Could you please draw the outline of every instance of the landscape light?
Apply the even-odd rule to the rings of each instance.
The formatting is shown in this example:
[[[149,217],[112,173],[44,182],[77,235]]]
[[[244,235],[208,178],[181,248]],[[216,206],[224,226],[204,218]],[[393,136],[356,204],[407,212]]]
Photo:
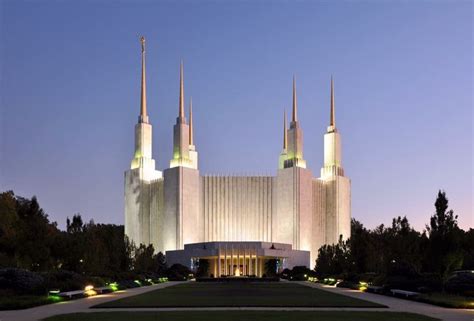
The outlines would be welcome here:
[[[359,284],[360,285],[359,288],[360,291],[363,291],[367,290],[368,286],[368,283],[363,281],[360,281]]]
[[[84,293],[88,296],[93,296],[97,294],[97,292],[93,290],[94,288],[94,286],[92,285],[87,285],[85,288],[85,289]]]
[[[142,285],[140,281],[138,280],[134,280],[134,282],[140,286]]]
[[[48,291],[48,300],[52,301],[53,302],[58,302],[62,300],[63,299],[59,296],[60,290],[54,289],[56,290],[52,290]]]
[[[112,291],[118,291],[119,287],[118,289],[118,283],[116,282],[112,282],[114,283],[110,283],[109,286]]]

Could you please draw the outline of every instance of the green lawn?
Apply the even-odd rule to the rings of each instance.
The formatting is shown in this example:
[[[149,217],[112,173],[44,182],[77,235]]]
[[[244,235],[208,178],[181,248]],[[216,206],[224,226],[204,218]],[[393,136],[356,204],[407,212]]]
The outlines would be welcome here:
[[[252,283],[208,283],[190,282],[152,291],[142,294],[97,305],[93,308],[156,307],[281,307],[285,306],[290,307],[386,307],[375,303],[346,296],[298,284],[286,282]]]
[[[83,313],[61,315],[48,318],[43,321],[127,321],[131,320],[136,321],[234,321],[296,321],[369,321],[431,321],[440,320],[428,317],[410,313],[385,312],[339,311],[318,311],[314,312],[308,311],[206,311],[140,312],[105,312]]]
[[[24,309],[36,306],[53,303],[56,302],[50,298],[46,296],[22,295],[8,295],[0,294],[0,310],[11,310]]]

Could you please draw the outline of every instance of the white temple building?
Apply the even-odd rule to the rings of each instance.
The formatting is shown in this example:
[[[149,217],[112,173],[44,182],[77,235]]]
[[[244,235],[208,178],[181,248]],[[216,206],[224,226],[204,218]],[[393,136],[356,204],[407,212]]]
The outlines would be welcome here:
[[[125,235],[136,244],[152,244],[156,252],[160,251],[166,254],[168,264],[179,263],[192,267],[195,261],[206,258],[210,260],[210,270],[213,276],[228,275],[262,275],[265,261],[272,258],[279,258],[280,268],[304,265],[313,268],[321,245],[337,243],[341,235],[344,240],[350,237],[351,205],[351,182],[343,173],[340,135],[336,127],[335,114],[334,87],[331,78],[330,109],[330,120],[324,138],[324,161],[319,178],[314,177],[312,171],[306,167],[303,150],[303,132],[298,120],[296,86],[293,78],[293,102],[291,120],[287,129],[286,114],[284,118],[282,153],[274,157],[278,168],[276,176],[265,176],[201,175],[198,164],[198,150],[193,138],[192,103],[189,109],[189,121],[185,116],[185,106],[183,64],[181,62],[178,114],[173,130],[173,154],[168,168],[158,171],[152,155],[152,129],[147,112],[145,64],[145,40],[142,36],[141,106],[138,122],[135,126],[135,150],[130,169],[125,172]]]

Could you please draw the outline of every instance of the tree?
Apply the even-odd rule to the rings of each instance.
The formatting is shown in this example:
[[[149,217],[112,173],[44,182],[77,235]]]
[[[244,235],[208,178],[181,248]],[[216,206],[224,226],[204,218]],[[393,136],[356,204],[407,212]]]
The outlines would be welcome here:
[[[391,227],[386,230],[386,236],[388,245],[387,249],[388,255],[388,266],[385,272],[394,275],[417,275],[421,272],[423,256],[419,254],[424,252],[424,247],[420,233],[414,230],[410,225],[407,218],[398,216],[399,217],[393,219]]]
[[[357,273],[363,273],[368,271],[368,266],[369,254],[367,248],[369,245],[370,238],[370,234],[368,230],[361,223],[352,217],[351,224],[351,237],[348,241],[351,252],[352,261],[354,270]]]
[[[463,265],[463,269],[466,270],[474,270],[474,229],[472,228],[468,231],[464,233],[463,242],[464,258]]]
[[[167,268],[165,255],[160,251],[154,257],[155,264],[154,271],[156,273],[160,276],[165,276]]]
[[[15,257],[15,252],[17,245],[17,241],[18,237],[17,228],[19,224],[19,219],[17,213],[17,209],[15,195],[11,190],[0,194],[0,267],[16,266],[17,264]]]
[[[209,260],[205,259],[199,259],[198,268],[196,274],[197,277],[203,277],[208,276],[209,269],[210,263],[209,265]]]
[[[83,230],[84,226],[81,215],[78,213],[77,213],[73,215],[72,224],[70,221],[68,216],[67,219],[67,224],[66,222],[67,228],[67,232],[72,234],[77,233],[81,233]]]
[[[141,273],[153,272],[155,266],[154,253],[154,249],[152,244],[148,245],[140,244],[140,246],[136,249],[134,259],[134,271]]]
[[[277,275],[277,271],[278,261],[277,259],[267,259],[264,266],[265,273],[267,277],[274,277]]]
[[[439,275],[444,285],[452,271],[461,267],[463,262],[462,243],[462,232],[459,228],[457,222],[458,215],[454,215],[453,210],[448,210],[448,200],[444,191],[440,190],[434,205],[436,210],[434,215],[430,218],[430,224],[427,229],[429,240],[428,263],[430,263],[430,267]]]
[[[329,245],[325,245],[320,248],[318,252],[318,256],[315,269],[318,276],[322,277],[334,275],[340,275],[344,274],[347,275],[353,270],[350,250],[349,243],[344,241],[341,234],[338,244]]]
[[[52,256],[51,249],[56,236],[59,232],[55,223],[50,223],[48,217],[40,206],[35,196],[30,200],[21,197],[17,197],[17,211],[20,222],[18,232],[18,245],[16,253],[18,260],[18,266],[35,271],[42,271],[54,268],[54,260]]]

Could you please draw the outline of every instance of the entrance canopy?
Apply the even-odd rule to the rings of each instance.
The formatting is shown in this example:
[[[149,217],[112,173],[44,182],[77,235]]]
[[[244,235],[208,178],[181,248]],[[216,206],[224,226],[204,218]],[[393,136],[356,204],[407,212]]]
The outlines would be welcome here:
[[[250,242],[208,242],[189,244],[185,244],[183,250],[166,251],[166,258],[169,265],[177,263],[187,266],[193,270],[196,270],[199,260],[208,260],[209,264],[209,276],[215,277],[228,276],[253,276],[262,277],[265,273],[265,263],[272,258],[277,260],[277,273],[286,268],[291,268],[295,266],[310,266],[310,251],[293,250],[290,244],[248,241]]]

